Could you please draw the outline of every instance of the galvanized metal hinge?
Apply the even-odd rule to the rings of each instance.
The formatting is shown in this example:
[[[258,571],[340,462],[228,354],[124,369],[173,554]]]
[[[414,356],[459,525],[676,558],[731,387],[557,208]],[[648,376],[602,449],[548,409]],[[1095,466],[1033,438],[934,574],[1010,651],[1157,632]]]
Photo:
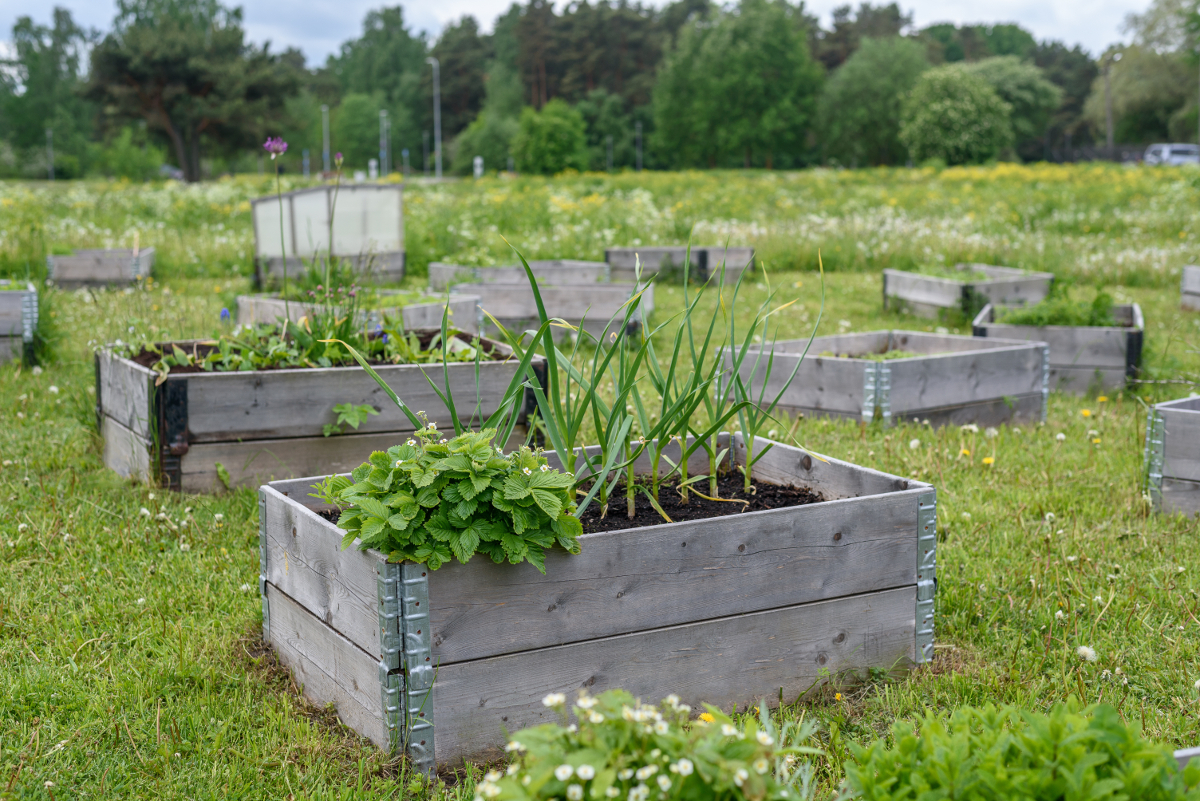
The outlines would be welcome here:
[[[262,638],[265,643],[270,643],[270,624],[269,605],[266,588],[268,567],[267,566],[268,551],[267,542],[266,498],[262,489],[259,490],[259,538],[260,564],[259,587],[263,613]]]
[[[1048,402],[1050,386],[1050,346],[1047,344],[1042,346],[1042,400],[1041,421],[1046,422],[1048,411]]]
[[[22,336],[24,344],[29,344],[33,342],[38,323],[39,314],[38,307],[38,295],[36,291],[28,291],[23,294],[21,299],[22,315]]]
[[[1146,471],[1145,490],[1154,511],[1161,511],[1164,456],[1165,424],[1164,419],[1155,407],[1151,407],[1147,415],[1144,461]]]
[[[915,662],[919,664],[931,662],[934,654],[934,609],[936,593],[936,490],[918,496],[918,544],[916,574],[917,583],[915,617]]]

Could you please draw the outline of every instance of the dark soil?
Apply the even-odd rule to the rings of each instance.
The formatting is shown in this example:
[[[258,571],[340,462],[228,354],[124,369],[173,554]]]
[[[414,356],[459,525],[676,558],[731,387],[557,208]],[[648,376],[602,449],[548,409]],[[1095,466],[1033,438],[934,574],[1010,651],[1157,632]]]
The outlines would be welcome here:
[[[177,345],[196,360],[201,360],[211,352],[218,349],[215,344],[203,344],[208,341],[197,340],[177,343],[156,343],[159,349],[165,353],[170,351],[172,344]],[[162,358],[162,354],[147,350],[143,350],[131,358],[133,362],[150,369]],[[416,331],[421,348],[428,348],[434,337],[440,334],[440,330],[425,329]],[[494,351],[495,342],[484,338],[480,340],[485,344],[484,357],[499,360],[506,358],[503,354]],[[170,374],[185,374],[209,372],[196,365],[187,366],[171,366]],[[310,369],[305,367],[293,366],[263,366],[255,369],[262,371],[288,369]],[[372,366],[387,365],[392,363],[378,360],[367,360]],[[469,342],[474,337],[467,335],[455,335]],[[357,362],[351,361],[344,364],[334,366],[357,366]],[[432,365],[440,367],[440,361]],[[379,334],[370,334],[371,339]]]
[[[743,495],[744,479],[740,474],[729,473],[717,479],[720,501],[708,501],[689,491],[689,503],[683,504],[678,491],[673,484],[660,486],[659,503],[673,522],[704,519],[739,514],[745,511],[760,511],[798,506],[822,502],[826,499],[811,489],[753,482],[754,493]],[[667,523],[658,512],[654,510],[646,496],[639,489],[635,497],[636,516],[632,519],[626,516],[625,486],[622,481],[611,498],[608,514],[600,520],[600,508],[594,500],[589,506],[581,520],[585,533],[613,531]],[[340,510],[330,508],[316,510],[316,514],[336,525]],[[708,482],[701,481],[699,490],[708,495]],[[747,500],[749,505],[731,501],[731,499]]]
[[[659,495],[659,504],[673,522],[696,520],[818,503],[826,500],[820,494],[808,488],[777,485],[753,481],[751,495],[744,494],[744,477],[738,473],[728,473],[718,478],[719,500],[707,500],[689,491],[687,504],[682,503],[681,495],[674,485],[661,485]],[[585,533],[612,531],[662,524],[667,522],[651,505],[646,495],[639,490],[635,492],[635,517],[628,518],[624,482],[620,482],[610,499],[608,512],[602,520],[600,506],[593,500],[581,519]],[[690,486],[708,495],[709,483],[705,480]]]

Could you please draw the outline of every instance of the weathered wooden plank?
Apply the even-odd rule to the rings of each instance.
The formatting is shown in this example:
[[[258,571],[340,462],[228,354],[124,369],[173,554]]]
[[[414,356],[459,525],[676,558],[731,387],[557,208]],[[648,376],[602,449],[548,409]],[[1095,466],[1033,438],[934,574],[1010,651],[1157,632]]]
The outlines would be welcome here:
[[[806,414],[826,414],[851,417],[861,416],[864,399],[864,372],[870,364],[866,360],[823,356],[817,354],[886,349],[887,332],[871,332],[866,334],[846,335],[816,338],[790,384],[783,393],[779,403],[781,409],[790,411],[805,410]],[[773,356],[756,348],[749,351],[742,359],[740,374],[756,394],[763,391],[765,398],[774,399],[785,386],[804,350],[807,340],[789,340],[776,343]],[[724,363],[727,370],[732,367],[733,353],[727,349],[724,353]],[[762,377],[766,374],[769,358],[771,372],[763,390]]]
[[[990,302],[1011,306],[1021,306],[1037,304],[1048,295],[1051,282],[1050,274],[1041,273],[1032,275],[1015,276],[1010,278],[995,278],[986,282],[970,282],[971,291]]]
[[[1200,760],[1200,747],[1193,747],[1174,751],[1174,756],[1177,761],[1178,768],[1182,772],[1191,760]]]
[[[1181,297],[1181,305],[1183,309],[1191,311],[1200,311],[1200,294],[1187,293],[1183,293]]]
[[[443,291],[453,283],[527,283],[527,276],[522,265],[510,265],[490,267],[471,267],[438,262],[432,262],[428,266],[430,288],[437,291]],[[540,285],[544,283],[554,285],[586,285],[609,281],[610,269],[605,262],[565,260],[538,260],[527,262]]]
[[[333,705],[343,723],[382,748],[388,748],[388,732],[383,720],[378,661],[303,609],[278,588],[268,583],[265,588],[270,619],[269,632],[271,644],[283,664],[289,668],[306,698],[317,707]]]
[[[1014,344],[1006,348],[981,350],[945,355],[930,355],[920,358],[898,359],[887,362],[890,373],[890,407],[893,415],[913,410],[963,405],[1000,398],[1041,392],[1043,373],[1043,350],[1040,344]]]
[[[1164,477],[1161,490],[1162,496],[1161,510],[1167,513],[1174,513],[1178,512],[1190,515],[1200,512],[1200,482],[1175,479]]]
[[[440,328],[444,309],[449,308],[449,324],[464,332],[477,334],[482,331],[481,320],[480,297],[468,294],[451,296],[447,302],[424,303],[405,306],[401,310],[404,328],[411,329]]]
[[[581,687],[595,694],[618,686],[651,703],[673,692],[697,709],[704,701],[725,709],[757,703],[791,702],[827,676],[882,665],[906,666],[914,657],[915,586],[743,615],[439,667],[434,702],[437,762],[442,765],[498,757],[509,732],[558,719],[539,700],[549,692],[564,692],[572,699]]]
[[[35,291],[31,289],[11,289],[0,287],[0,336],[14,336],[21,337],[23,333],[23,311],[26,297]]]
[[[393,431],[361,434],[344,434],[327,438],[320,436],[234,441],[220,441],[191,444],[182,459],[181,489],[186,492],[203,493],[223,490],[215,465],[220,462],[228,472],[232,486],[256,486],[277,479],[313,475],[324,470],[334,473],[348,472],[364,462],[373,451],[386,449],[402,442],[409,432]]]
[[[105,466],[113,470],[119,475],[144,481],[149,480],[151,473],[151,442],[106,414],[100,417],[103,444],[103,459]]]
[[[920,481],[901,478],[832,458],[812,454],[800,448],[778,443],[757,461],[752,469],[752,477],[772,483],[811,487],[829,499],[852,498],[917,489],[923,492],[930,491],[931,486]],[[732,437],[731,452],[737,464],[744,464],[746,460],[745,443],[740,433]],[[756,454],[769,444],[769,440],[757,438]]]
[[[334,405],[345,403],[372,405],[379,413],[362,422],[357,433],[412,431],[412,424],[395,406],[376,382],[359,367],[339,367],[243,372],[186,374],[189,410],[188,429],[191,443],[252,439],[321,436],[324,424],[335,423]],[[519,364],[515,361],[481,363],[477,386],[473,363],[449,364],[450,386],[458,409],[465,411],[481,403],[481,418],[491,415],[496,409]],[[374,369],[412,409],[427,412],[429,419],[449,428],[450,414],[427,382],[426,375],[444,391],[442,365],[382,365]]]
[[[643,280],[655,274],[666,266],[682,267],[689,251],[686,246],[640,246],[605,249],[605,259],[612,269],[612,280],[636,281],[635,267],[640,259]],[[753,270],[754,249],[750,247],[694,246],[690,249],[691,265],[701,271],[697,278],[711,277],[715,280],[721,265],[725,263],[725,284],[734,284],[749,265]]]
[[[1125,368],[1110,368],[1072,367],[1056,366],[1052,365],[1050,370],[1049,385],[1050,390],[1082,395],[1095,390],[1114,390],[1125,386],[1128,377]]]
[[[297,323],[304,317],[311,318],[326,311],[326,307],[320,304],[297,301],[286,302],[275,294],[240,295],[237,299],[237,324],[244,325],[273,324],[286,317]],[[439,328],[446,303],[437,301],[390,306],[386,304],[386,291],[381,298],[385,303],[378,309],[360,309],[360,320],[381,321],[385,318],[401,318],[405,329]],[[451,324],[468,333],[479,333],[478,297],[465,296],[450,298],[449,304]]]
[[[1045,399],[1040,391],[1034,394],[1001,397],[990,400],[952,406],[911,409],[899,412],[893,411],[892,417],[894,421],[905,420],[922,423],[928,421],[933,426],[974,424],[980,426],[996,426],[1009,423],[1026,422],[1034,423],[1041,422]]]
[[[355,272],[358,281],[379,284],[399,283],[405,276],[406,250],[347,255],[336,257],[344,264],[349,264]],[[266,280],[278,281],[283,278],[284,268],[284,259],[278,256],[260,256],[255,259],[256,281],[260,286]],[[323,257],[305,258],[290,255],[286,258],[288,275],[294,278],[304,272],[314,261],[319,265],[324,263]]]
[[[538,286],[548,316],[576,322],[583,318],[609,320],[629,299],[637,288],[633,283],[608,283],[591,285],[585,288],[574,286]],[[528,283],[493,283],[457,284],[453,292],[478,296],[483,310],[497,318],[537,319],[538,315],[536,300]]]
[[[455,563],[429,574],[434,655],[442,666],[486,657],[907,585],[915,584],[918,490],[705,520],[640,527],[636,530],[586,534],[581,539],[582,552],[574,557],[558,549],[547,554],[545,576],[529,565],[498,565],[478,556],[465,565]]]
[[[49,277],[57,284],[65,288],[81,286],[132,282],[150,276],[155,256],[155,249],[151,247],[138,250],[136,255],[134,249],[78,250],[72,255],[52,255],[47,257]]]
[[[1183,267],[1181,281],[1181,292],[1190,294],[1200,295],[1200,266],[1190,265]]]
[[[1177,406],[1159,405],[1155,408],[1164,421],[1164,456],[1162,475],[1170,478],[1194,481],[1200,481],[1200,412]],[[1190,399],[1200,404],[1200,398]]]
[[[303,506],[290,502],[271,485],[259,488],[264,504],[261,511],[267,544],[266,577],[269,582],[283,591],[300,606],[378,661],[381,657],[377,608],[377,578],[381,563],[386,562],[386,556],[376,551],[361,551],[355,545],[341,551],[342,530]]]
[[[5,363],[21,358],[23,353],[23,339],[19,336],[0,336],[0,363]]]
[[[129,360],[115,356],[109,349],[98,351],[96,365],[99,372],[99,403],[104,414],[112,418],[126,428],[134,432],[146,442],[152,439],[152,400],[154,389],[155,373]]]
[[[885,268],[883,279],[886,306],[891,297],[907,306],[910,312],[924,316],[936,316],[938,308],[963,308],[965,298],[972,294],[988,301],[1011,306],[1029,305],[1040,301],[1048,295],[1053,276],[1049,273],[1028,273],[1018,269],[978,264],[958,264],[954,266],[964,274],[961,280]],[[988,279],[976,279],[971,276],[976,273],[985,273]]]
[[[894,298],[901,302],[907,302],[937,308],[959,308],[962,302],[962,283],[951,279],[885,268],[884,273],[885,298]]]

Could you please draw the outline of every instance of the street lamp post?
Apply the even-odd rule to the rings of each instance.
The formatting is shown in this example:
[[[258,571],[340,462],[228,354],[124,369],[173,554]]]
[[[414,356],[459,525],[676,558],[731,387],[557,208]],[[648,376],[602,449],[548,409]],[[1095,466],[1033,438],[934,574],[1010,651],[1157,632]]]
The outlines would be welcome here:
[[[636,171],[642,171],[642,125],[641,121],[637,121],[635,127],[636,149]]]
[[[325,104],[321,104],[323,143],[323,149],[322,153],[323,159],[323,172],[328,173],[331,167],[330,162],[330,139],[329,116],[329,107]]]
[[[1112,160],[1114,153],[1114,134],[1112,100],[1110,75],[1111,65],[1121,59],[1122,54],[1118,52],[1106,57],[1104,67],[1105,91],[1106,135],[1106,144],[1108,157]]]
[[[379,157],[381,176],[386,177],[389,173],[388,155],[389,155],[387,128],[388,130],[388,112],[385,110],[380,110],[379,115],[379,137],[380,153]]]
[[[46,129],[48,169],[48,180],[54,181],[54,163],[53,140],[53,132],[51,128]]]
[[[434,130],[435,177],[440,179],[442,175],[441,121],[440,98],[440,67],[438,59],[434,57],[429,57],[425,60],[433,67],[433,96]]]

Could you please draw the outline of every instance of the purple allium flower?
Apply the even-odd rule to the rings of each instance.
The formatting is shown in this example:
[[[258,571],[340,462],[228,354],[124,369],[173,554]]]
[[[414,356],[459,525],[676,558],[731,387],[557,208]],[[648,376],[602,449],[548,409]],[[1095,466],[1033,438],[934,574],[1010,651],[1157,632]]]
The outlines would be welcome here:
[[[230,318],[230,313],[228,308],[222,308],[220,312],[220,319],[223,321],[228,321]]]
[[[342,152],[336,152],[334,158],[335,164],[340,167],[344,159]]]
[[[271,154],[272,160],[286,152],[288,145],[281,137],[269,137],[266,141],[263,146],[266,151]]]

